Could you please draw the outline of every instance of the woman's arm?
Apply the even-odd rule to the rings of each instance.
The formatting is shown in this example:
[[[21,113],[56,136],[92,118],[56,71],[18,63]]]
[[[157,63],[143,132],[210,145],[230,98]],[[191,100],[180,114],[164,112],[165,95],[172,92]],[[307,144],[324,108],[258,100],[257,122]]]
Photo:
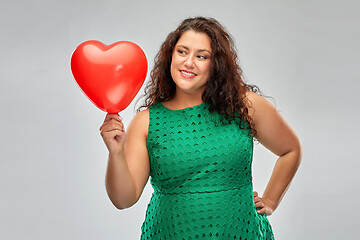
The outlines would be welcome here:
[[[294,131],[273,105],[264,98],[257,94],[252,92],[248,92],[247,97],[250,102],[249,114],[253,119],[257,133],[256,137],[261,144],[279,157],[276,162],[272,174],[262,197],[258,197],[256,192],[254,192],[255,207],[260,207],[261,209],[257,213],[264,213],[267,215],[271,215],[279,205],[289,186],[300,164],[302,156],[302,145],[297,135]]]
[[[108,195],[114,206],[120,209],[124,209],[130,207],[136,203],[140,197],[149,177],[150,171],[150,166],[147,148],[146,145],[149,121],[149,110],[143,110],[134,116],[125,133],[123,126],[122,121],[118,119],[116,114],[108,115],[100,129],[101,130],[101,134],[109,150],[109,156],[106,177],[106,188]]]

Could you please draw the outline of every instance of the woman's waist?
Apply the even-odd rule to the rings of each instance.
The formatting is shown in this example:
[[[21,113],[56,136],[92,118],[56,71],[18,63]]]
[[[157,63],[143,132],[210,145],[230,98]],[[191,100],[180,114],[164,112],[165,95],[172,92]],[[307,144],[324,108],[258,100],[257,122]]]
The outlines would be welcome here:
[[[185,184],[177,186],[170,187],[166,187],[155,185],[157,184],[152,183],[152,186],[154,190],[153,194],[157,194],[161,195],[164,194],[168,195],[189,194],[204,194],[215,193],[219,192],[223,193],[240,190],[247,189],[252,192],[252,181],[245,181],[247,182],[243,182],[234,184],[206,184],[199,186],[201,185],[191,184],[187,185]]]

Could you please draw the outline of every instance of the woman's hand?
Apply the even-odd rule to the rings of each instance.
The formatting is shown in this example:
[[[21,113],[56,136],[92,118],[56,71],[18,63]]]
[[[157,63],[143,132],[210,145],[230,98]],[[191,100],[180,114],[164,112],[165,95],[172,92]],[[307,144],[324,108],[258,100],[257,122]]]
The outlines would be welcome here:
[[[273,204],[271,200],[264,198],[259,197],[257,192],[255,191],[253,191],[254,197],[255,207],[261,209],[257,210],[257,213],[262,214],[260,213],[264,213],[267,215],[265,216],[270,216],[274,211]]]
[[[124,128],[124,126],[122,122],[122,118],[117,114],[110,114],[108,113],[105,118],[103,125],[100,128],[100,133],[108,149],[110,154],[114,155],[118,154],[123,151],[126,134]]]

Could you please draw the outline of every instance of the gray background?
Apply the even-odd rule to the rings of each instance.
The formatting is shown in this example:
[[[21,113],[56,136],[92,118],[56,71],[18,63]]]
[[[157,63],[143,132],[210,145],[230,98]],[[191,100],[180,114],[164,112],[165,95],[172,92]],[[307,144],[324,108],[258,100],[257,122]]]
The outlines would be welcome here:
[[[359,170],[358,124],[360,119],[359,108],[359,44],[360,40],[358,5],[355,1],[295,0],[261,1],[140,1],[90,0],[76,1],[62,0],[2,1],[0,7],[0,51],[1,84],[0,89],[1,113],[0,136],[0,239],[139,239],[141,226],[152,190],[149,182],[138,204],[129,209],[120,211],[113,207],[105,192],[104,179],[107,160],[107,150],[98,131],[106,114],[97,109],[82,93],[72,76],[69,63],[72,52],[81,42],[92,39],[99,40],[107,44],[122,40],[133,41],[142,47],[148,57],[150,70],[153,65],[153,59],[166,35],[178,25],[183,18],[196,15],[213,16],[226,26],[236,40],[241,64],[248,82],[256,84],[267,94],[276,98],[277,107],[299,135],[304,146],[303,160],[290,188],[279,207],[269,218],[277,240],[302,239],[355,239],[358,232]],[[253,167],[254,189],[262,194],[277,157],[259,144],[255,147]],[[134,114],[133,104],[121,113],[127,126]]]

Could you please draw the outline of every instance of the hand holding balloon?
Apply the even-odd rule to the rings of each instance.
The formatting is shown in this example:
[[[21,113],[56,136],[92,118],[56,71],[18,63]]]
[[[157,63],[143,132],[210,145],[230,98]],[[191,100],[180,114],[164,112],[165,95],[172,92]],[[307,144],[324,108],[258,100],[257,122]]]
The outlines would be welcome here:
[[[117,113],[125,109],[132,101],[141,87],[145,80],[147,72],[147,60],[145,54],[139,46],[131,42],[126,41],[122,41],[109,45],[105,45],[98,41],[90,40],[79,45],[75,50],[71,58],[71,69],[74,77],[79,86],[87,97],[100,109],[109,113]]]
[[[103,125],[100,128],[100,133],[110,154],[115,155],[119,154],[123,151],[126,134],[124,129],[124,125],[122,122],[122,118],[117,114],[110,114],[108,113],[105,118]]]

